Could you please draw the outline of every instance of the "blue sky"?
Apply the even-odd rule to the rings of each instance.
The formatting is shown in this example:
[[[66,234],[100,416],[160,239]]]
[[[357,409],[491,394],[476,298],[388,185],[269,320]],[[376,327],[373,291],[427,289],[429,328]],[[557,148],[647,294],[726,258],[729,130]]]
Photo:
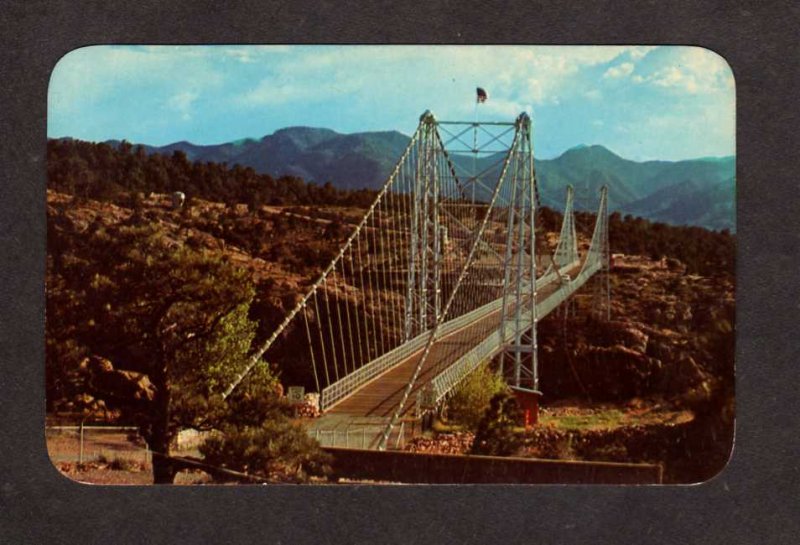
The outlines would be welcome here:
[[[603,144],[626,158],[675,160],[735,154],[735,95],[733,75],[725,60],[709,50],[695,47],[589,46],[94,46],[74,50],[61,59],[52,73],[48,98],[48,137],[68,136],[93,141],[116,139],[158,145],[184,140],[203,145],[267,135],[282,127],[300,125],[330,128],[343,133],[382,130],[414,131],[420,114],[430,108],[442,120],[511,120],[524,110],[533,116],[535,154],[549,159],[578,144]],[[475,86],[485,87],[490,100],[475,108]]]

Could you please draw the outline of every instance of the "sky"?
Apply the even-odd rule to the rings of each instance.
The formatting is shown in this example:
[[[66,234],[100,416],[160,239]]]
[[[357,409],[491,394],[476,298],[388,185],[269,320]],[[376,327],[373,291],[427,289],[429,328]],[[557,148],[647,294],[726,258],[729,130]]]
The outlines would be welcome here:
[[[535,156],[544,159],[555,157],[574,146],[600,144],[632,160],[674,160],[735,154],[735,85],[732,72],[723,57],[705,48],[682,46],[221,46],[90,46],[67,53],[54,67],[48,93],[48,136],[97,141],[116,139],[159,146],[185,140],[197,144],[216,144],[248,137],[258,138],[288,126],[326,127],[342,133],[397,130],[411,136],[423,111],[430,110],[441,120],[511,121],[524,110],[533,118]],[[477,106],[474,93],[477,85],[487,90],[490,99]]]

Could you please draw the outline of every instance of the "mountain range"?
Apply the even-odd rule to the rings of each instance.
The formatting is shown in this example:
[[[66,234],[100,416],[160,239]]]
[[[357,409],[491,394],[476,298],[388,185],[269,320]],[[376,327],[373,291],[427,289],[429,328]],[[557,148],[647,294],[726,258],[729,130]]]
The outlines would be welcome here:
[[[579,209],[595,209],[600,186],[609,184],[609,209],[677,225],[697,225],[716,230],[727,229],[735,232],[735,157],[707,158],[678,161],[652,161],[638,162],[626,159],[599,145],[579,145],[553,159],[535,160],[535,167],[543,204],[557,209],[563,207],[566,184],[572,184],[576,191],[575,206]],[[258,139],[249,138],[216,145],[197,145],[184,141],[158,147],[143,145],[149,153],[171,154],[177,150],[183,151],[189,160],[220,162],[252,167],[256,171],[274,176],[291,175],[318,183],[330,182],[341,189],[380,188],[411,139],[396,131],[341,134],[329,129],[305,127],[288,127]],[[478,170],[497,161],[497,157],[490,156],[481,160]]]

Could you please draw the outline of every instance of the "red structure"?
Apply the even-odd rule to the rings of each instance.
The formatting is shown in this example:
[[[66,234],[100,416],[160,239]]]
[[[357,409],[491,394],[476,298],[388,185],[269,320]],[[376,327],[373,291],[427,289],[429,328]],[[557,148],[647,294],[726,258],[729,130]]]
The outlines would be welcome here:
[[[511,387],[521,411],[523,418],[522,424],[529,429],[538,422],[539,410],[539,399],[542,393],[535,390],[531,390],[515,387]]]

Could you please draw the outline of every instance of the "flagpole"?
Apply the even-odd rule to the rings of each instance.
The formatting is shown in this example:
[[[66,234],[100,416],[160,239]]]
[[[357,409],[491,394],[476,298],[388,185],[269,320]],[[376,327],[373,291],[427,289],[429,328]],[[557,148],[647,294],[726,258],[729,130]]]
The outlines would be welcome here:
[[[477,180],[475,179],[477,172],[477,109],[479,102],[477,95],[474,106],[473,125],[473,149],[472,153],[473,157],[472,174],[471,172],[472,182],[472,204],[475,205],[475,188],[477,184]]]

